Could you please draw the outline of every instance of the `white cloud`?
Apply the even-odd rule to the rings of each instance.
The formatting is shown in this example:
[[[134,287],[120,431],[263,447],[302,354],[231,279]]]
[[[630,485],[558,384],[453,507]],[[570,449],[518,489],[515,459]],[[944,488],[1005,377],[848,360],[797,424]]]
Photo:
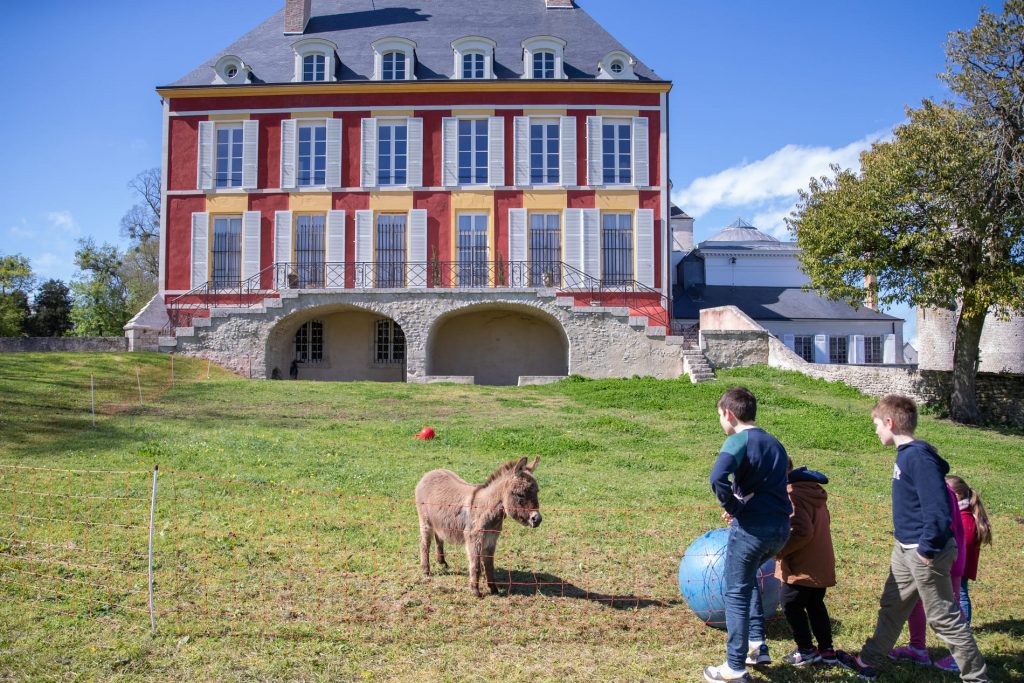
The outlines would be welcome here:
[[[759,160],[742,163],[712,175],[695,179],[690,185],[673,193],[673,201],[693,217],[698,218],[715,209],[746,208],[765,211],[765,205],[772,205],[765,217],[778,228],[780,214],[779,200],[785,200],[790,207],[795,204],[798,190],[806,187],[810,178],[828,174],[830,164],[837,164],[845,168],[859,168],[859,155],[874,143],[888,136],[890,131],[879,131],[840,148],[812,147],[790,144]],[[754,226],[762,227],[755,219]],[[790,212],[788,207],[783,216]]]
[[[35,237],[35,232],[29,228],[27,219],[22,218],[17,225],[11,226],[7,231],[11,237],[20,238],[31,238]]]
[[[78,225],[70,211],[56,211],[47,214],[47,219],[53,227],[69,235],[77,235],[81,233]]]
[[[789,240],[793,238],[789,231],[784,219],[790,216],[794,203],[790,201],[780,208],[772,208],[755,213],[751,221],[753,225],[763,232],[782,240]]]

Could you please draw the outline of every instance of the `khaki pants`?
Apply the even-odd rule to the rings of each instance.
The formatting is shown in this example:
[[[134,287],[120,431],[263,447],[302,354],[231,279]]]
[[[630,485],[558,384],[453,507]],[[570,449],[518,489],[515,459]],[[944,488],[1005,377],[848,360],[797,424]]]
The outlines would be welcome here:
[[[953,596],[950,569],[958,554],[955,540],[950,540],[946,546],[935,558],[931,567],[920,560],[916,548],[904,549],[897,543],[892,552],[890,572],[881,597],[875,634],[867,640],[860,654],[865,663],[875,666],[888,661],[888,654],[896,642],[918,598],[923,602],[928,625],[948,646],[961,671],[961,680],[973,682],[987,682],[986,665],[970,630],[961,615],[958,598]]]

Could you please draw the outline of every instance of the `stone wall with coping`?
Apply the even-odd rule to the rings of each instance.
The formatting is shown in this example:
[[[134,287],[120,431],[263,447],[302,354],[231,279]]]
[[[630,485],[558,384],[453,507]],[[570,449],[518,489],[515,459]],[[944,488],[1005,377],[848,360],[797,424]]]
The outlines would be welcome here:
[[[701,329],[701,349],[714,369],[729,368],[768,364],[769,356],[768,342],[769,334],[763,330],[705,330]]]
[[[0,338],[0,353],[29,352],[121,352],[128,351],[128,340],[124,337],[13,337],[9,338]]]

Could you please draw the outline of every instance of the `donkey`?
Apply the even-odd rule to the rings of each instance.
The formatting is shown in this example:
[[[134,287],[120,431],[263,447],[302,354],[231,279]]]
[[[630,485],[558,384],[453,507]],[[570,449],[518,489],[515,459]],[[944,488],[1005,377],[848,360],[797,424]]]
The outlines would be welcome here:
[[[429,576],[431,538],[437,541],[439,564],[447,569],[444,551],[444,542],[466,544],[471,589],[478,598],[482,596],[479,586],[480,572],[483,567],[491,594],[499,593],[494,578],[494,556],[504,518],[508,516],[526,526],[536,529],[543,521],[539,510],[538,485],[533,475],[539,460],[539,455],[529,466],[527,457],[501,465],[482,486],[469,484],[451,471],[438,469],[425,474],[416,487],[415,496],[420,528],[420,561],[424,575]]]

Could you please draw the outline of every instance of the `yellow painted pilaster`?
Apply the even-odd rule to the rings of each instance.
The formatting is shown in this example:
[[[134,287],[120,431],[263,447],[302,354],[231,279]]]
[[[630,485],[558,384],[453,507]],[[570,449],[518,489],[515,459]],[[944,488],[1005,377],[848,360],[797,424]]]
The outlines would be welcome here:
[[[450,194],[451,218],[451,251],[450,258],[453,262],[457,260],[458,222],[459,213],[486,213],[488,217],[488,256],[491,261],[495,261],[495,228],[494,191],[455,191]]]

